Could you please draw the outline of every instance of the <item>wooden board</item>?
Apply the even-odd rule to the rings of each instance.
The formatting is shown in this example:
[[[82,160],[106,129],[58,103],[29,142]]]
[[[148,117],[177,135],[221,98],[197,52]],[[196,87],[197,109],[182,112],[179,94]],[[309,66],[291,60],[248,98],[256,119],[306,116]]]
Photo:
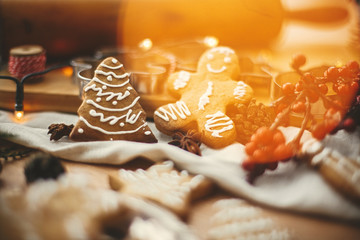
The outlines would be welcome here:
[[[24,85],[24,112],[39,111],[57,111],[75,113],[81,102],[78,92],[78,87],[73,82],[71,77],[64,75],[61,69],[59,70],[55,70],[46,74],[39,81],[30,81]],[[14,110],[15,100],[16,84],[9,80],[0,79],[0,108],[10,110]],[[5,70],[1,71],[1,75],[9,75],[8,71]]]
[[[24,112],[47,111],[55,111],[69,113],[76,113],[82,101],[79,95],[79,88],[73,80],[71,76],[66,76],[61,68],[60,70],[55,70],[46,74],[39,81],[30,81],[24,85]],[[14,111],[15,101],[16,84],[13,81],[2,79],[0,79],[0,109],[4,109]],[[141,94],[140,103],[146,112],[148,118],[152,118],[154,110],[158,107],[167,103],[172,99],[167,96],[157,95],[152,96]],[[0,72],[0,75],[10,76],[7,70],[3,68]]]

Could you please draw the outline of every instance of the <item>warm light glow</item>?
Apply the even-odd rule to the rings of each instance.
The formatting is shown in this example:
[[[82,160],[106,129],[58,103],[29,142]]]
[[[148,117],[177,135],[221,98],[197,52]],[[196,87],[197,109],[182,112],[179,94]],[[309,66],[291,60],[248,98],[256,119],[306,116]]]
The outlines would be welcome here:
[[[70,67],[66,67],[62,68],[62,71],[63,75],[68,76],[66,77],[71,77],[73,73],[73,68],[69,66]]]
[[[340,60],[338,60],[337,62],[336,60],[335,67],[339,68],[343,66],[345,64]]]
[[[152,39],[147,38],[145,39],[139,43],[139,48],[144,51],[147,51],[151,49],[153,45],[152,41],[150,40]]]
[[[14,113],[15,117],[17,120],[21,120],[22,119],[24,115],[24,111],[15,111]]]
[[[213,48],[211,47],[216,47],[218,45],[219,41],[216,37],[210,36],[208,36],[204,38],[204,44],[208,47]]]

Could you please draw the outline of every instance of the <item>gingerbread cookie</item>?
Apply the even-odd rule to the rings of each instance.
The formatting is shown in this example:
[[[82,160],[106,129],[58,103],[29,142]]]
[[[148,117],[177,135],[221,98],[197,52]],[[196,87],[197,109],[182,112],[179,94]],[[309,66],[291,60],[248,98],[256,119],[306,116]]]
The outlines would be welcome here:
[[[84,87],[84,101],[78,110],[79,120],[73,129],[70,134],[70,138],[77,141],[104,140],[125,140],[152,143],[158,142],[146,122],[146,113],[138,102],[140,97],[131,85],[129,78],[130,74],[126,72],[122,64],[115,58],[109,57],[102,61],[95,71],[95,75],[91,81]]]
[[[174,165],[172,161],[167,161],[161,164],[157,164],[152,166],[146,170],[140,169],[134,171],[122,169],[119,171],[119,175],[115,177],[110,175],[109,178],[111,188],[115,190],[120,190],[121,192],[130,194],[148,199],[158,203],[166,207],[181,216],[185,215],[191,200],[198,198],[206,194],[210,189],[211,185],[210,181],[206,179],[202,175],[190,176],[186,170],[180,172],[174,169]]]
[[[213,205],[213,209],[215,210],[215,214],[210,218],[211,226],[208,232],[207,239],[216,240],[222,240],[239,239],[239,235],[241,239],[270,239],[283,240],[292,239],[290,235],[286,229],[281,229],[277,227],[274,221],[268,217],[264,217],[261,208],[250,206],[245,201],[233,198],[230,199],[223,199],[216,201]]]
[[[228,113],[229,107],[239,103],[245,103],[249,102],[253,95],[253,91],[250,86],[241,81],[236,80],[239,76],[240,70],[237,56],[232,49],[225,47],[217,47],[209,50],[204,53],[199,60],[197,72],[193,73],[182,71],[172,74],[169,78],[167,83],[169,92],[176,97],[180,98],[177,102],[165,105],[158,108],[154,113],[154,120],[157,128],[162,132],[170,135],[176,131],[182,131],[195,130],[202,134],[201,139],[203,143],[212,148],[221,148],[233,143],[236,139],[236,130],[233,121],[229,118]]]
[[[343,130],[342,130],[333,135],[327,136],[324,140],[320,141],[313,139],[304,143],[298,157],[302,159],[307,160],[310,164],[312,166],[318,170],[325,180],[341,193],[348,197],[356,203],[359,204],[360,200],[360,158],[358,157],[360,152],[360,139],[358,136],[359,132],[349,133]]]

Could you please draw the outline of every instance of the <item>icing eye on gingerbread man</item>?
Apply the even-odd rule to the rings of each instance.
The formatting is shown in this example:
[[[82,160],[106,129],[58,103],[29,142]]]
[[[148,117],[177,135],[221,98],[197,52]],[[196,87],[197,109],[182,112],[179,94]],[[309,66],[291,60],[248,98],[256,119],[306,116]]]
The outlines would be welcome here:
[[[162,132],[171,135],[176,131],[183,131],[194,130],[200,132],[202,142],[210,147],[219,148],[226,146],[234,142],[236,138],[236,132],[234,123],[228,116],[229,107],[238,103],[245,103],[249,102],[253,95],[253,91],[250,86],[241,81],[234,80],[239,78],[240,70],[237,57],[234,51],[227,47],[218,47],[206,51],[201,57],[198,64],[197,72],[193,73],[185,71],[176,72],[169,77],[167,82],[167,86],[170,93],[180,99],[175,103],[167,104],[157,109],[154,113],[154,121],[157,128]]]
[[[205,74],[216,75],[224,73],[234,77],[239,75],[239,66],[238,59],[234,51],[227,47],[218,47],[210,50],[201,58],[198,65],[198,69],[205,73]]]

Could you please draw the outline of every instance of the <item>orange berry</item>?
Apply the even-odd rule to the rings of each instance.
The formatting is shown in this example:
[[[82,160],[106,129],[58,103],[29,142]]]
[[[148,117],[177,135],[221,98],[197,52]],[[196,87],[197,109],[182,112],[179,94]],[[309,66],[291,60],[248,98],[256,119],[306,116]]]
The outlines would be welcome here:
[[[358,90],[359,89],[359,85],[357,81],[352,81],[354,82],[351,82],[349,87],[350,87],[351,94],[355,94]]]
[[[358,72],[359,70],[359,63],[356,61],[351,61],[346,64],[346,65],[349,69],[350,70],[353,72]]]
[[[293,56],[291,66],[295,69],[296,69],[302,66],[306,63],[306,59],[305,55],[301,54],[297,54]]]
[[[280,145],[276,147],[273,153],[274,160],[280,161],[283,160],[290,158],[293,154],[292,150],[290,146],[284,144],[280,144]]]
[[[271,143],[273,136],[273,132],[267,127],[260,127],[256,132],[257,137],[258,135],[259,141],[260,142],[264,144]]]
[[[295,89],[297,92],[301,92],[303,89],[303,81],[301,81],[295,84]]]
[[[285,143],[286,140],[282,132],[278,130],[277,130],[274,135],[273,138],[273,144],[277,146],[278,145]]]
[[[323,123],[319,123],[321,124],[316,125],[312,131],[312,133],[311,131],[313,137],[319,140],[321,140],[326,136],[328,132],[326,131],[325,124]]]
[[[266,152],[260,149],[256,149],[258,150],[255,150],[252,156],[254,160],[254,162],[259,163],[263,163],[267,162],[268,158],[268,155],[265,153]]]
[[[292,83],[286,83],[282,85],[282,90],[284,95],[290,95],[294,94],[295,89],[295,85]]]
[[[300,113],[305,112],[306,108],[306,106],[304,102],[302,101],[298,101],[292,105],[292,111],[298,113]]]
[[[302,78],[305,83],[314,83],[316,78],[315,77],[312,73],[308,72],[304,73],[304,74]]]
[[[320,92],[321,93],[325,95],[327,94],[328,90],[328,88],[326,84],[320,84],[319,83],[318,88]]]
[[[334,67],[329,67],[324,73],[324,77],[326,77],[328,81],[334,82],[339,76],[339,72],[338,68]]]
[[[307,92],[307,96],[309,99],[310,103],[314,103],[318,101],[319,100],[319,96],[315,90],[311,89],[310,88]]]
[[[248,142],[245,146],[245,151],[248,155],[252,155],[256,149],[257,148],[256,143],[251,141],[252,142]]]
[[[349,86],[347,84],[343,84],[339,86],[338,87],[338,94],[341,95],[345,96],[346,95],[350,94],[350,90],[351,91]]]

